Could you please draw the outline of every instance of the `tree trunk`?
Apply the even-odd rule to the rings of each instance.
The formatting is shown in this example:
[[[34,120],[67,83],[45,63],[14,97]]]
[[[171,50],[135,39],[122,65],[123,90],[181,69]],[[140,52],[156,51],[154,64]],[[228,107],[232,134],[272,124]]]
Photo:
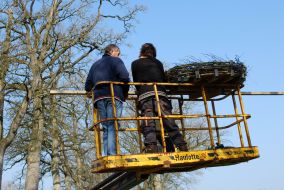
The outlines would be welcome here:
[[[0,147],[0,190],[1,190],[2,184],[2,174],[3,170],[4,158],[4,154],[5,150],[4,147]]]
[[[0,145],[2,145],[2,143],[1,144],[3,137],[3,128],[4,130],[3,122],[4,106],[4,97],[3,93],[1,93],[0,96]],[[1,190],[2,182],[3,166],[4,154],[5,150],[4,152],[4,147],[2,146],[0,148],[0,190]],[[2,82],[1,80],[0,88],[1,92],[2,92]]]
[[[1,65],[0,68],[0,141],[4,138],[3,135],[4,125],[3,127],[4,111],[4,100],[5,90],[4,92],[5,84],[5,80],[9,66],[10,62],[8,58],[9,52],[10,54],[11,40],[11,32],[13,16],[11,9],[8,12],[8,22],[6,26],[5,35],[5,40],[3,41],[1,41],[0,64]],[[0,187],[1,185],[1,180],[0,182]]]
[[[154,190],[162,190],[161,176],[158,174],[157,174],[153,176],[154,180],[153,178],[154,186]]]
[[[64,146],[64,142],[61,141],[60,144],[60,149],[61,153],[60,156],[62,156],[60,160],[64,161],[63,162],[62,165],[64,177],[64,182],[65,188],[63,189],[67,190],[71,190],[71,179],[72,171],[70,167],[69,169],[68,162],[67,164],[68,160],[68,159],[65,153]],[[73,180],[75,177],[74,175]]]
[[[43,95],[42,90],[42,83],[40,75],[40,70],[36,69],[33,71],[34,77],[34,79],[32,83],[33,91],[34,102],[33,121],[32,131],[30,143],[29,144],[27,162],[27,170],[25,188],[27,190],[38,190],[38,185],[40,177],[40,160],[41,146],[43,139],[44,117],[43,113],[42,98]]]
[[[65,186],[65,190],[71,190],[71,178],[69,174],[65,173],[64,180]]]
[[[57,123],[56,114],[56,99],[52,95],[50,99],[51,104],[51,108],[52,126],[51,124],[52,130],[52,140],[53,138],[52,145],[52,157],[51,166],[51,170],[53,181],[53,189],[56,190],[60,190],[60,182],[59,163],[59,159],[60,161],[59,155],[60,157],[59,152],[59,131]],[[51,87],[54,88],[55,88],[55,86]]]
[[[82,161],[79,154],[78,155],[79,151],[80,150],[76,150],[76,154],[75,152],[76,158],[76,162],[77,166],[76,164],[77,169],[76,170],[77,176],[76,185],[78,189],[83,189],[82,178],[82,172],[83,170]]]
[[[52,149],[52,154],[53,156],[51,164],[51,169],[53,181],[53,189],[56,190],[60,190],[60,182],[59,165],[59,152],[58,148],[59,146],[58,135],[58,130],[56,130],[52,133],[56,133],[57,133],[57,137],[56,138],[56,134],[53,136]],[[53,126],[54,128],[54,125]]]
[[[5,139],[3,133],[0,138],[0,190],[1,190],[2,177],[3,167],[3,163],[4,155],[6,150],[10,145],[15,138],[16,134],[17,131],[20,126],[20,124],[22,120],[26,113],[28,106],[29,101],[28,94],[23,100],[23,101],[16,114],[10,126],[9,132],[8,133]],[[4,104],[4,101],[3,102]]]
[[[0,91],[1,89],[0,98],[0,142],[2,138],[3,140],[3,134],[4,136],[3,132],[4,126],[3,126],[4,110],[4,93],[2,93],[3,89],[3,88],[1,87],[5,85],[1,84],[3,82],[0,82]]]
[[[83,169],[81,157],[82,155],[80,153],[80,145],[78,139],[78,124],[77,119],[75,113],[72,113],[74,114],[72,116],[73,120],[73,124],[74,128],[73,133],[73,138],[75,139],[71,140],[74,142],[75,155],[76,159],[76,189],[83,189],[82,180],[82,173]],[[73,110],[74,112],[75,112],[75,110]]]
[[[41,147],[43,132],[43,119],[39,117],[39,121],[35,124],[33,131],[32,129],[31,141],[29,145],[27,163],[27,173],[25,187],[26,190],[38,190],[38,185],[40,177],[40,155]]]
[[[42,139],[43,122],[42,119],[38,119],[40,120],[35,124],[33,131],[32,129],[31,141],[29,145],[27,163],[27,172],[26,177],[25,190],[38,190],[38,185],[40,177],[40,155]]]

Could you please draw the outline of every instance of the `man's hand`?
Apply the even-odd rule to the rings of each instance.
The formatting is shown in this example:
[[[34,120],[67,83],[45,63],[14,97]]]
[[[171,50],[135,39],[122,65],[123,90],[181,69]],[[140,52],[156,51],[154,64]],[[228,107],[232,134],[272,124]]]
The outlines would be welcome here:
[[[92,91],[88,91],[90,92],[87,92],[86,96],[89,98],[92,98]]]

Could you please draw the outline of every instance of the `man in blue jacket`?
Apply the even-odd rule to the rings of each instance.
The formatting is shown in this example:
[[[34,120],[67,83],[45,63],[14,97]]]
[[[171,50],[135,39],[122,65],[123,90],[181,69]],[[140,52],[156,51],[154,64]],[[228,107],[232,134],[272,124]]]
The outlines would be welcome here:
[[[100,59],[93,64],[89,72],[85,85],[85,90],[90,94],[91,90],[94,89],[94,106],[98,109],[98,113],[101,120],[109,118],[113,118],[112,102],[111,97],[110,84],[95,85],[99,82],[103,81],[107,81],[130,82],[129,74],[123,62],[119,57],[120,53],[119,47],[114,44],[109,44],[111,45],[106,46],[104,54],[101,59]],[[114,125],[114,121],[107,121],[102,123],[103,131],[103,139],[104,155],[115,155],[116,153],[115,129]],[[116,116],[121,118],[123,101],[127,98],[129,87],[128,85],[114,85],[114,91],[116,111]]]

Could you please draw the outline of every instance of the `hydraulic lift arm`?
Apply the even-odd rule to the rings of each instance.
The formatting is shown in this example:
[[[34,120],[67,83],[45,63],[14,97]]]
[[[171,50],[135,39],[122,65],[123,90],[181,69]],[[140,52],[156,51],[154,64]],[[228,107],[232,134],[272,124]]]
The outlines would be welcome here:
[[[129,172],[119,172],[115,173],[109,177],[92,188],[90,189],[93,190],[128,190],[134,187],[147,179],[150,176],[147,174],[143,175],[139,175],[139,174],[133,171]]]

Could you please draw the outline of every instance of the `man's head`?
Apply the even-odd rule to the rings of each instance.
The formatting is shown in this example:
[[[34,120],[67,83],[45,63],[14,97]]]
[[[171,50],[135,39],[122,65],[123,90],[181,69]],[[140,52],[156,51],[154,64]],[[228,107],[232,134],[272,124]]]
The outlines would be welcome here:
[[[140,52],[140,57],[154,57],[155,59],[156,55],[156,49],[153,44],[149,43],[146,43],[142,45]]]
[[[105,47],[105,51],[104,53],[111,56],[115,57],[119,57],[120,53],[120,50],[118,46],[114,44],[109,44],[109,45]]]

